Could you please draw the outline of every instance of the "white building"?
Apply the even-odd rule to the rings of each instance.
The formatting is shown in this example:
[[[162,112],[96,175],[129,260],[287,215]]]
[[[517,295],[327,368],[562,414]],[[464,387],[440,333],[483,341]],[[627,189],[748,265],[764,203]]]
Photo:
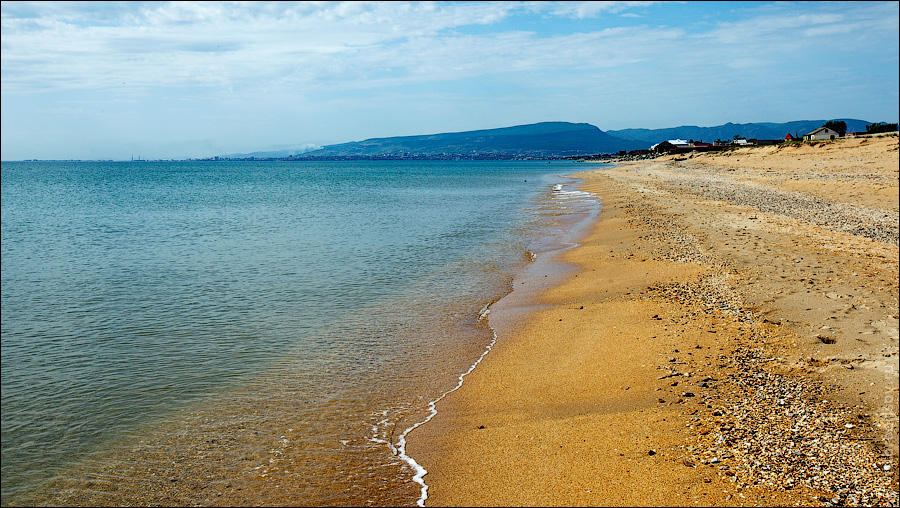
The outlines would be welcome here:
[[[821,127],[809,133],[803,135],[803,140],[832,140],[840,136],[838,132],[826,127]]]

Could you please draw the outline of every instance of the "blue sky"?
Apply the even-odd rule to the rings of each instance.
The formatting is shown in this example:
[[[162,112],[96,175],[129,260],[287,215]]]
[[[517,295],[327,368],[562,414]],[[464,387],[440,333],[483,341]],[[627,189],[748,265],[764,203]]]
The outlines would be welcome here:
[[[2,14],[2,150],[1,159],[71,159],[180,158],[325,145],[378,137],[464,131],[549,121],[588,122],[604,130],[843,118],[894,122],[898,120],[900,2],[445,2],[1,2]]]

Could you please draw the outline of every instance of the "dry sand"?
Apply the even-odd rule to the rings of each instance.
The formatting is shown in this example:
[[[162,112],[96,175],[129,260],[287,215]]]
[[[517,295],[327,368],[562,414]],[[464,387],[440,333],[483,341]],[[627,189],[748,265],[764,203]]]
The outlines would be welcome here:
[[[538,295],[541,308],[500,336],[496,345],[460,388],[439,402],[437,417],[411,434],[407,451],[427,469],[428,505],[873,505],[897,504],[898,317],[898,139],[895,135],[783,147],[745,148],[726,153],[662,158],[581,173],[583,189],[601,196],[603,209],[591,232],[562,258],[579,269],[557,286]]]

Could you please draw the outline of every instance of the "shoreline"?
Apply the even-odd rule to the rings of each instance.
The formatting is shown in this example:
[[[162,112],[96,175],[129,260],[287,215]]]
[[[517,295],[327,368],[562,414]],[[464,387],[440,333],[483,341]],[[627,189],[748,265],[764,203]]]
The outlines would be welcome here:
[[[479,320],[485,320],[494,338],[486,345],[485,349],[469,368],[457,377],[458,383],[427,404],[428,416],[404,430],[399,436],[396,445],[386,442],[393,452],[415,472],[413,482],[421,486],[421,493],[416,506],[425,506],[429,487],[423,478],[429,473],[406,450],[408,442],[406,438],[409,433],[430,422],[438,413],[436,405],[463,386],[465,377],[471,374],[492,350],[498,339],[498,328],[504,335],[516,327],[516,322],[541,305],[537,301],[537,295],[558,284],[570,273],[575,271],[575,267],[558,259],[561,254],[578,246],[578,240],[584,235],[583,230],[589,227],[600,212],[600,201],[592,194],[577,190],[559,190],[554,204],[562,209],[570,209],[565,204],[571,200],[576,200],[574,208],[561,214],[564,224],[560,229],[562,233],[546,238],[533,248],[539,252],[525,251],[530,261],[522,266],[511,282],[511,291],[485,306],[479,315]],[[571,176],[564,176],[577,182],[560,185],[577,186],[581,180]],[[497,316],[503,316],[498,323]]]
[[[763,505],[884,504],[897,502],[897,288],[896,284],[897,140],[891,139],[821,144],[792,151],[742,149],[725,155],[667,158],[582,173],[582,189],[602,197],[602,211],[579,247],[564,253],[561,260],[580,267],[560,284],[541,293],[540,307],[510,333],[501,334],[492,352],[467,378],[465,385],[442,400],[436,417],[410,435],[409,451],[428,472],[429,505]],[[805,194],[833,207],[805,209]]]

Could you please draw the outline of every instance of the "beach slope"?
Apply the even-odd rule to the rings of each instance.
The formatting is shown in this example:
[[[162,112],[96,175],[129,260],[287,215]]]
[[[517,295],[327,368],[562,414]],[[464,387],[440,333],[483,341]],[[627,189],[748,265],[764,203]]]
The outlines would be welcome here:
[[[410,435],[408,451],[427,471],[428,505],[748,505],[897,504],[898,319],[898,139],[895,135],[788,146],[745,148],[724,153],[662,158],[584,172],[582,188],[601,197],[603,210],[589,234],[561,257],[578,268],[560,284],[536,296],[540,307],[499,337],[495,346],[459,389],[440,401],[436,418]]]

